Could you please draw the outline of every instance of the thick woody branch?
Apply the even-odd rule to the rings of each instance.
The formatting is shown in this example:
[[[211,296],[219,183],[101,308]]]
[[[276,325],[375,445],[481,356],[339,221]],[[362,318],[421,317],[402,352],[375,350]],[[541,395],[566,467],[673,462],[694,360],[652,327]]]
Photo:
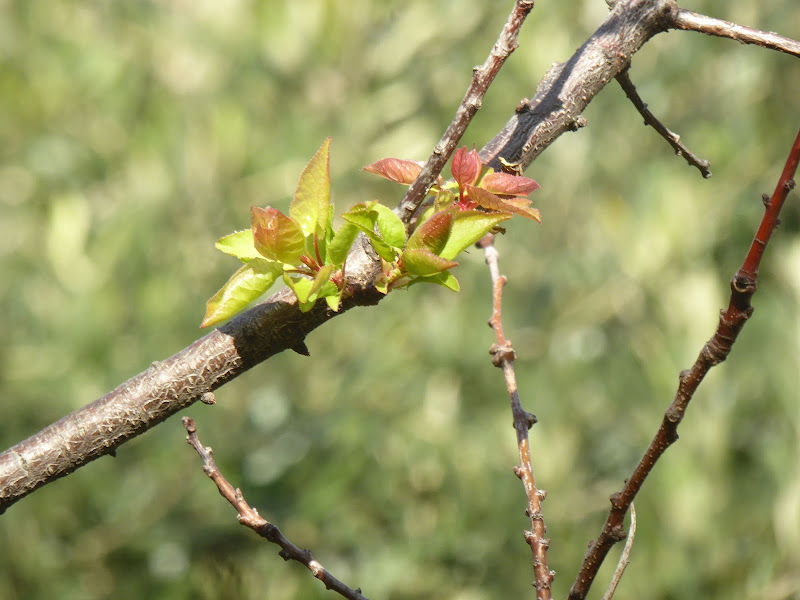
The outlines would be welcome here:
[[[534,97],[521,103],[502,131],[481,150],[481,159],[496,170],[503,169],[503,160],[519,170],[523,170],[562,133],[575,130],[587,124],[581,115],[589,103],[605,85],[629,66],[632,56],[652,37],[670,27],[679,8],[673,0],[630,0],[617,2],[605,21],[568,61],[554,65],[540,82]]]
[[[731,294],[728,308],[721,312],[719,324],[713,337],[705,344],[692,368],[681,372],[677,391],[671,404],[667,409],[659,429],[644,455],[621,491],[614,494],[610,498],[612,507],[599,536],[591,545],[569,595],[570,600],[584,599],[606,555],[614,544],[624,538],[623,520],[629,507],[659,458],[678,438],[677,429],[697,389],[709,370],[727,358],[738,335],[753,311],[750,301],[757,288],[757,276],[760,262],[767,244],[778,223],[778,216],[790,190],[794,188],[793,177],[800,161],[800,130],[797,135],[773,194],[767,203],[765,213],[742,266],[730,281]]]
[[[246,502],[242,493],[238,488],[234,488],[222,474],[213,458],[212,449],[202,445],[197,435],[195,421],[185,416],[182,421],[187,433],[187,441],[197,452],[203,460],[203,471],[216,485],[220,494],[237,510],[240,523],[281,548],[279,555],[286,560],[293,560],[305,565],[313,575],[325,585],[326,589],[334,591],[349,600],[367,600],[362,594],[360,589],[352,589],[334,576],[317,561],[307,549],[301,549],[286,538],[277,526],[263,518],[259,513]]]
[[[107,454],[113,454],[118,446],[161,422],[247,370],[277,353],[291,348],[304,352],[304,337],[321,324],[354,306],[376,304],[382,297],[372,286],[378,267],[360,248],[348,260],[348,288],[351,294],[338,313],[331,312],[323,301],[307,313],[302,313],[293,294],[286,288],[220,328],[213,331],[166,360],[152,363],[148,369],[122,384],[103,397],[71,414],[0,454],[0,514],[21,498],[44,484],[66,475],[87,463]]]
[[[300,313],[290,292],[283,291],[162,362],[158,362],[98,400],[56,422],[35,435],[0,454],[0,512],[45,483],[58,478],[103,455],[112,454],[119,445],[149,429],[260,362],[288,348],[304,351],[303,340],[311,330],[352,306],[375,304],[380,298],[372,284],[377,273],[375,260],[362,250],[348,260],[348,285],[352,293],[338,313],[332,313],[321,304],[308,313]],[[679,9],[673,0],[618,0],[604,23],[569,60],[553,67],[540,82],[534,99],[521,105],[502,131],[480,151],[483,160],[499,170],[504,162],[524,168],[562,133],[586,124],[580,114],[599,91],[629,65],[632,56],[653,36],[676,25]],[[496,64],[499,57],[516,47],[516,32],[533,3],[518,1],[496,47],[487,63]],[[450,154],[437,148],[432,159],[438,166],[424,171],[431,181],[420,184],[414,194],[421,194],[418,200],[404,199],[400,212],[408,219]],[[465,120],[456,131],[462,131],[481,102],[466,101]],[[447,137],[454,148],[461,133]],[[495,76],[486,71],[487,82],[477,84],[479,89]]]

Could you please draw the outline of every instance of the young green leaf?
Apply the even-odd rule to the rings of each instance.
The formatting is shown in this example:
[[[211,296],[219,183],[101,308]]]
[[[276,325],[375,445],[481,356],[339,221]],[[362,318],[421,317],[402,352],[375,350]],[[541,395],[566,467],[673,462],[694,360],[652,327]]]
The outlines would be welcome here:
[[[359,232],[359,228],[352,223],[346,222],[340,228],[331,241],[328,246],[328,261],[332,264],[338,267],[342,266]]]
[[[269,207],[265,209],[253,206],[251,210],[252,217],[251,228],[253,235],[255,248],[262,255],[268,259],[293,265],[298,263],[301,256],[305,250],[305,238],[299,225],[292,219],[284,215],[276,209]]]
[[[382,239],[390,246],[397,248],[402,248],[406,241],[405,227],[399,217],[389,208],[377,202],[372,208],[377,212],[377,225]]]
[[[331,138],[327,138],[301,174],[288,215],[299,224],[305,236],[316,235],[323,238],[329,216],[330,192],[329,151]]]
[[[255,258],[260,258],[263,256],[255,249],[252,229],[248,230],[238,231],[221,238],[216,242],[215,247],[225,253],[233,256],[244,262],[247,262]]]
[[[439,254],[446,259],[453,259],[464,250],[475,243],[498,224],[503,221],[510,219],[512,215],[508,213],[500,213],[496,212],[490,213],[474,210],[458,211],[454,215],[451,232],[446,244]]]
[[[342,214],[342,218],[346,221],[353,224],[369,238],[371,244],[379,256],[388,262],[393,262],[396,256],[395,250],[380,237],[374,230],[379,217],[379,212],[374,208],[378,203],[374,201],[356,204],[346,213]]]
[[[260,258],[256,258],[244,265],[232,275],[228,281],[207,303],[206,315],[202,322],[200,327],[207,327],[220,322],[234,315],[269,289],[280,274],[283,268],[281,264]]]
[[[426,277],[418,277],[409,282],[409,287],[414,284],[419,283],[435,283],[456,292],[460,291],[460,286],[457,280],[450,271],[445,271]]]
[[[534,208],[529,207],[530,201],[523,198],[518,198],[502,199],[487,190],[478,187],[466,186],[469,198],[482,207],[492,210],[514,213],[541,223],[541,216],[539,210]]]
[[[408,249],[426,249],[437,256],[445,246],[451,234],[453,219],[453,211],[445,210],[434,214],[420,225],[416,229],[409,238],[406,247]]]
[[[445,259],[424,248],[417,248],[415,249],[406,249],[401,256],[401,263],[404,270],[411,274],[425,277],[436,274],[451,268],[457,266],[457,262]]]

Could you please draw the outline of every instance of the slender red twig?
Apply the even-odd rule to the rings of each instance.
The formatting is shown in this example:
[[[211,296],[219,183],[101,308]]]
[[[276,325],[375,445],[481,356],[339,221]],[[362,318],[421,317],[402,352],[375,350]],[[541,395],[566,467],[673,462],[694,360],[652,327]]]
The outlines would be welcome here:
[[[545,538],[546,528],[542,512],[542,502],[547,495],[546,491],[537,489],[533,473],[528,429],[536,422],[536,417],[522,409],[513,365],[515,355],[511,341],[505,338],[502,326],[502,291],[507,279],[499,274],[498,261],[498,253],[493,244],[494,236],[488,233],[478,244],[483,250],[490,273],[493,286],[493,312],[489,323],[495,333],[497,343],[491,347],[492,363],[503,370],[510,400],[520,459],[520,466],[515,468],[514,472],[523,484],[528,501],[526,512],[531,521],[531,530],[525,532],[525,539],[531,548],[537,600],[549,600],[551,596],[551,586],[556,572],[549,570],[546,553],[551,541]]]
[[[306,566],[316,578],[320,580],[327,589],[334,591],[349,600],[367,600],[362,594],[360,589],[353,590],[328,572],[321,564],[314,559],[309,550],[301,549],[284,537],[277,526],[269,522],[259,515],[257,510],[249,506],[240,490],[232,486],[221,473],[213,458],[212,448],[201,445],[197,435],[195,422],[190,417],[183,417],[182,422],[188,433],[187,441],[203,459],[203,471],[213,480],[222,496],[227,499],[238,512],[238,521],[272,543],[281,547],[279,554],[284,560],[294,560]]]
[[[757,276],[760,263],[767,244],[778,223],[778,216],[789,192],[794,186],[793,178],[800,161],[800,130],[798,133],[772,196],[766,204],[766,210],[743,264],[733,277],[730,284],[731,292],[728,308],[721,312],[719,324],[713,337],[705,344],[692,368],[681,372],[678,389],[673,401],[666,412],[661,425],[653,440],[622,490],[610,497],[612,507],[599,536],[591,545],[569,594],[570,600],[584,599],[605,557],[612,546],[626,536],[622,524],[626,513],[634,498],[657,461],[671,444],[678,440],[677,429],[696,390],[709,370],[726,359],[740,331],[753,311],[750,301],[757,288]]]
[[[525,19],[534,6],[534,0],[517,0],[497,40],[483,65],[474,67],[472,80],[458,109],[446,131],[434,149],[424,167],[407,191],[396,211],[406,225],[410,222],[416,210],[424,199],[430,187],[441,172],[470,122],[481,106],[483,97],[507,58],[518,46],[518,33]]]

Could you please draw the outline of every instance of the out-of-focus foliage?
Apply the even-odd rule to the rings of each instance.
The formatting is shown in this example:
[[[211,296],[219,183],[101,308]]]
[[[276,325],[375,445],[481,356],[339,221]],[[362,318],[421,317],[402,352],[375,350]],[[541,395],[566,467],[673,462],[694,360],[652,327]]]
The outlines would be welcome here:
[[[332,189],[338,207],[377,198],[393,206],[403,189],[359,171],[385,155],[424,159],[448,123],[476,64],[483,61],[509,11],[511,2],[222,1],[102,2],[0,0],[0,352],[0,446],[8,447],[196,339],[205,301],[237,265],[213,248],[217,237],[249,225],[249,206],[269,204],[286,211],[302,167],[325,136],[333,136]],[[504,324],[518,351],[518,378],[525,407],[540,418],[531,435],[537,482],[550,493],[545,505],[557,595],[565,596],[589,539],[598,534],[608,501],[638,460],[673,395],[680,370],[689,366],[712,330],[762,210],[760,194],[771,191],[800,121],[800,62],[785,55],[691,33],[673,32],[655,38],[634,58],[631,75],[650,107],[700,155],[711,160],[714,176],[706,182],[654,135],[613,82],[586,111],[589,127],[562,137],[526,173],[542,185],[536,199],[545,223],[513,222],[498,243],[508,284]],[[508,598],[532,595],[523,492],[511,469],[518,459],[501,374],[489,364],[489,284],[481,256],[474,250],[456,271],[463,293],[421,286],[393,294],[378,307],[351,311],[309,336],[310,358],[285,352],[220,389],[217,405],[189,409],[225,473],[256,507],[339,576],[372,598]],[[788,598],[800,591],[800,317],[800,214],[796,191],[765,259],[753,315],[729,359],[705,380],[671,448],[638,498],[639,535],[617,598]],[[320,598],[330,596],[309,574],[242,527],[203,473],[174,418],[118,451],[31,495],[0,517],[0,597],[5,599],[184,598]],[[538,3],[521,34],[521,45],[499,76],[463,142],[481,145],[497,132],[553,61],[565,60],[605,17],[604,1]],[[799,38],[800,14],[795,1],[695,0],[688,8]]]

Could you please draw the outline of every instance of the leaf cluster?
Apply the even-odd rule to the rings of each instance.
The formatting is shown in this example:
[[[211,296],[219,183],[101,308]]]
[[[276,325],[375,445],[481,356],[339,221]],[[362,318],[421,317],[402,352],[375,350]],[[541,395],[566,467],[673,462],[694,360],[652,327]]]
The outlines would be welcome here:
[[[409,235],[403,222],[394,212],[375,200],[356,204],[341,216],[344,222],[336,232],[333,228],[333,206],[330,200],[330,138],[327,138],[302,172],[287,216],[273,207],[251,207],[251,229],[232,233],[218,240],[216,247],[244,263],[209,301],[202,327],[213,325],[233,316],[265,292],[280,278],[294,293],[302,311],[309,311],[320,298],[335,312],[347,293],[345,271],[347,258],[359,234],[364,235],[382,262],[381,275],[375,283],[376,289],[385,294],[393,289],[421,282],[435,283],[457,292],[460,285],[449,270],[458,265],[454,258],[515,213],[541,223],[539,211],[531,207],[527,195],[540,186],[529,178],[489,170],[481,176],[483,166],[476,151],[461,147],[454,155],[451,169],[454,181],[443,183],[441,176],[430,190],[433,200],[418,221],[418,225]],[[416,161],[386,158],[367,166],[364,170],[405,185],[412,184],[424,166]]]

